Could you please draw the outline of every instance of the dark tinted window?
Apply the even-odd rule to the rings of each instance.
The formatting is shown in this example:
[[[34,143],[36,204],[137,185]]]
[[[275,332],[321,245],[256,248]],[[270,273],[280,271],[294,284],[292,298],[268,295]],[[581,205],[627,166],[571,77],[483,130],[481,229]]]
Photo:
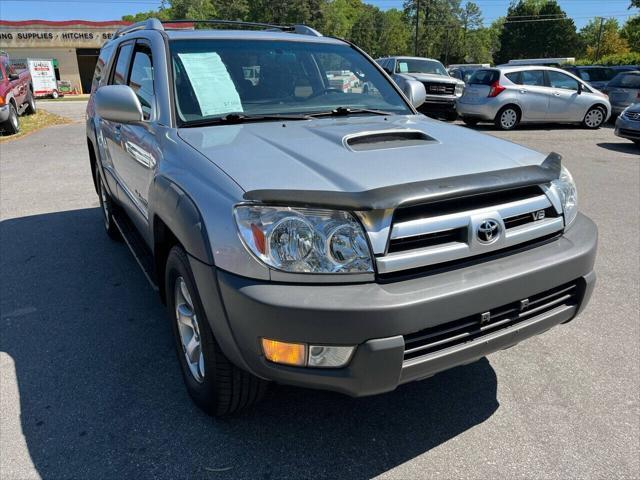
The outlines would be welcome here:
[[[104,71],[107,65],[113,50],[113,45],[109,45],[102,48],[99,55],[94,72],[94,75],[92,83],[91,92],[94,92],[100,83],[104,74]]]
[[[580,70],[580,77],[587,81],[608,81],[612,79],[616,74],[615,70],[608,68],[586,68]]]
[[[499,79],[500,74],[498,70],[492,70],[484,69],[482,70],[478,70],[473,74],[469,80],[469,84],[482,85],[490,85]]]
[[[505,74],[505,75],[509,80],[515,84],[521,84],[521,72],[512,72]]]
[[[540,70],[526,70],[521,72],[521,84],[531,86],[545,86],[544,71]]]
[[[640,73],[624,73],[616,76],[608,85],[608,87],[630,88],[635,89],[640,89]]]
[[[145,120],[149,119],[153,111],[154,102],[153,67],[151,52],[148,46],[144,45],[138,44],[135,51],[131,68],[130,79],[128,84],[135,92],[141,104]]]
[[[129,43],[121,46],[118,52],[118,56],[114,72],[110,84],[121,85],[126,84],[127,80],[127,73],[129,62],[130,55],[133,48],[133,44]]]
[[[555,88],[562,89],[578,91],[578,81],[562,73],[554,71],[547,71],[548,78],[550,87]]]

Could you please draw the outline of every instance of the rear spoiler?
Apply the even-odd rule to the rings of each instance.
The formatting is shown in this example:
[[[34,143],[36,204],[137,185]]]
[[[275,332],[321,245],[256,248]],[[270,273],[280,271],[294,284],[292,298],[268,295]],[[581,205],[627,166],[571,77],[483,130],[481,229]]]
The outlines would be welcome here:
[[[255,190],[246,192],[243,197],[247,201],[258,202],[279,205],[363,211],[393,209],[403,205],[425,203],[492,192],[548,183],[560,177],[562,156],[552,151],[539,166],[526,166],[488,172],[437,179],[383,187],[359,192],[322,191],[318,190],[289,190],[285,189]]]

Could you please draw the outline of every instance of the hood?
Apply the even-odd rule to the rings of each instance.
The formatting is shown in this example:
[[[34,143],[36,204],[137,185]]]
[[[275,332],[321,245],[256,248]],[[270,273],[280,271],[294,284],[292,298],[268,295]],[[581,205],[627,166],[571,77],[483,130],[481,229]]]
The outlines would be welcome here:
[[[465,83],[460,80],[453,77],[435,74],[411,73],[406,73],[408,74],[403,74],[411,77],[421,82],[435,82],[452,84]]]
[[[253,123],[180,129],[178,133],[183,140],[199,151],[236,181],[245,191],[271,189],[318,190],[344,192],[359,192],[372,189],[420,181],[501,170],[521,166],[539,165],[546,159],[543,154],[463,127],[445,124],[420,115],[410,116],[346,117],[297,121]],[[407,140],[365,142],[386,132],[400,132]],[[365,140],[354,142],[349,147],[347,139]]]

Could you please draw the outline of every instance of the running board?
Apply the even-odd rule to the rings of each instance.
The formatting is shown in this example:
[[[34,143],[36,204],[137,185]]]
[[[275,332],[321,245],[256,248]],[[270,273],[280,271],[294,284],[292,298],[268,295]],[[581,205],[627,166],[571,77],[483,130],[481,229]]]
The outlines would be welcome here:
[[[145,275],[152,288],[157,292],[159,289],[154,280],[155,276],[155,265],[152,253],[135,227],[126,215],[120,212],[116,212],[112,216],[114,223],[120,232],[126,244],[129,248],[135,259]]]

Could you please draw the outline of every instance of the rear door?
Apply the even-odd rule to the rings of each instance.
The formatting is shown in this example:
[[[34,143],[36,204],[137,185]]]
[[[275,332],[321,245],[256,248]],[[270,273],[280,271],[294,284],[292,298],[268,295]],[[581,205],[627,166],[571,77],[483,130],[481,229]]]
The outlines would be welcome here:
[[[517,97],[522,108],[523,112],[523,120],[528,121],[544,121],[547,117],[547,112],[551,93],[545,82],[544,70],[522,70],[519,77],[520,84],[517,89]]]
[[[548,112],[547,119],[554,121],[563,121],[574,122],[582,120],[588,108],[592,102],[587,95],[578,94],[579,81],[566,74],[556,71],[546,70],[546,81],[550,91]]]

